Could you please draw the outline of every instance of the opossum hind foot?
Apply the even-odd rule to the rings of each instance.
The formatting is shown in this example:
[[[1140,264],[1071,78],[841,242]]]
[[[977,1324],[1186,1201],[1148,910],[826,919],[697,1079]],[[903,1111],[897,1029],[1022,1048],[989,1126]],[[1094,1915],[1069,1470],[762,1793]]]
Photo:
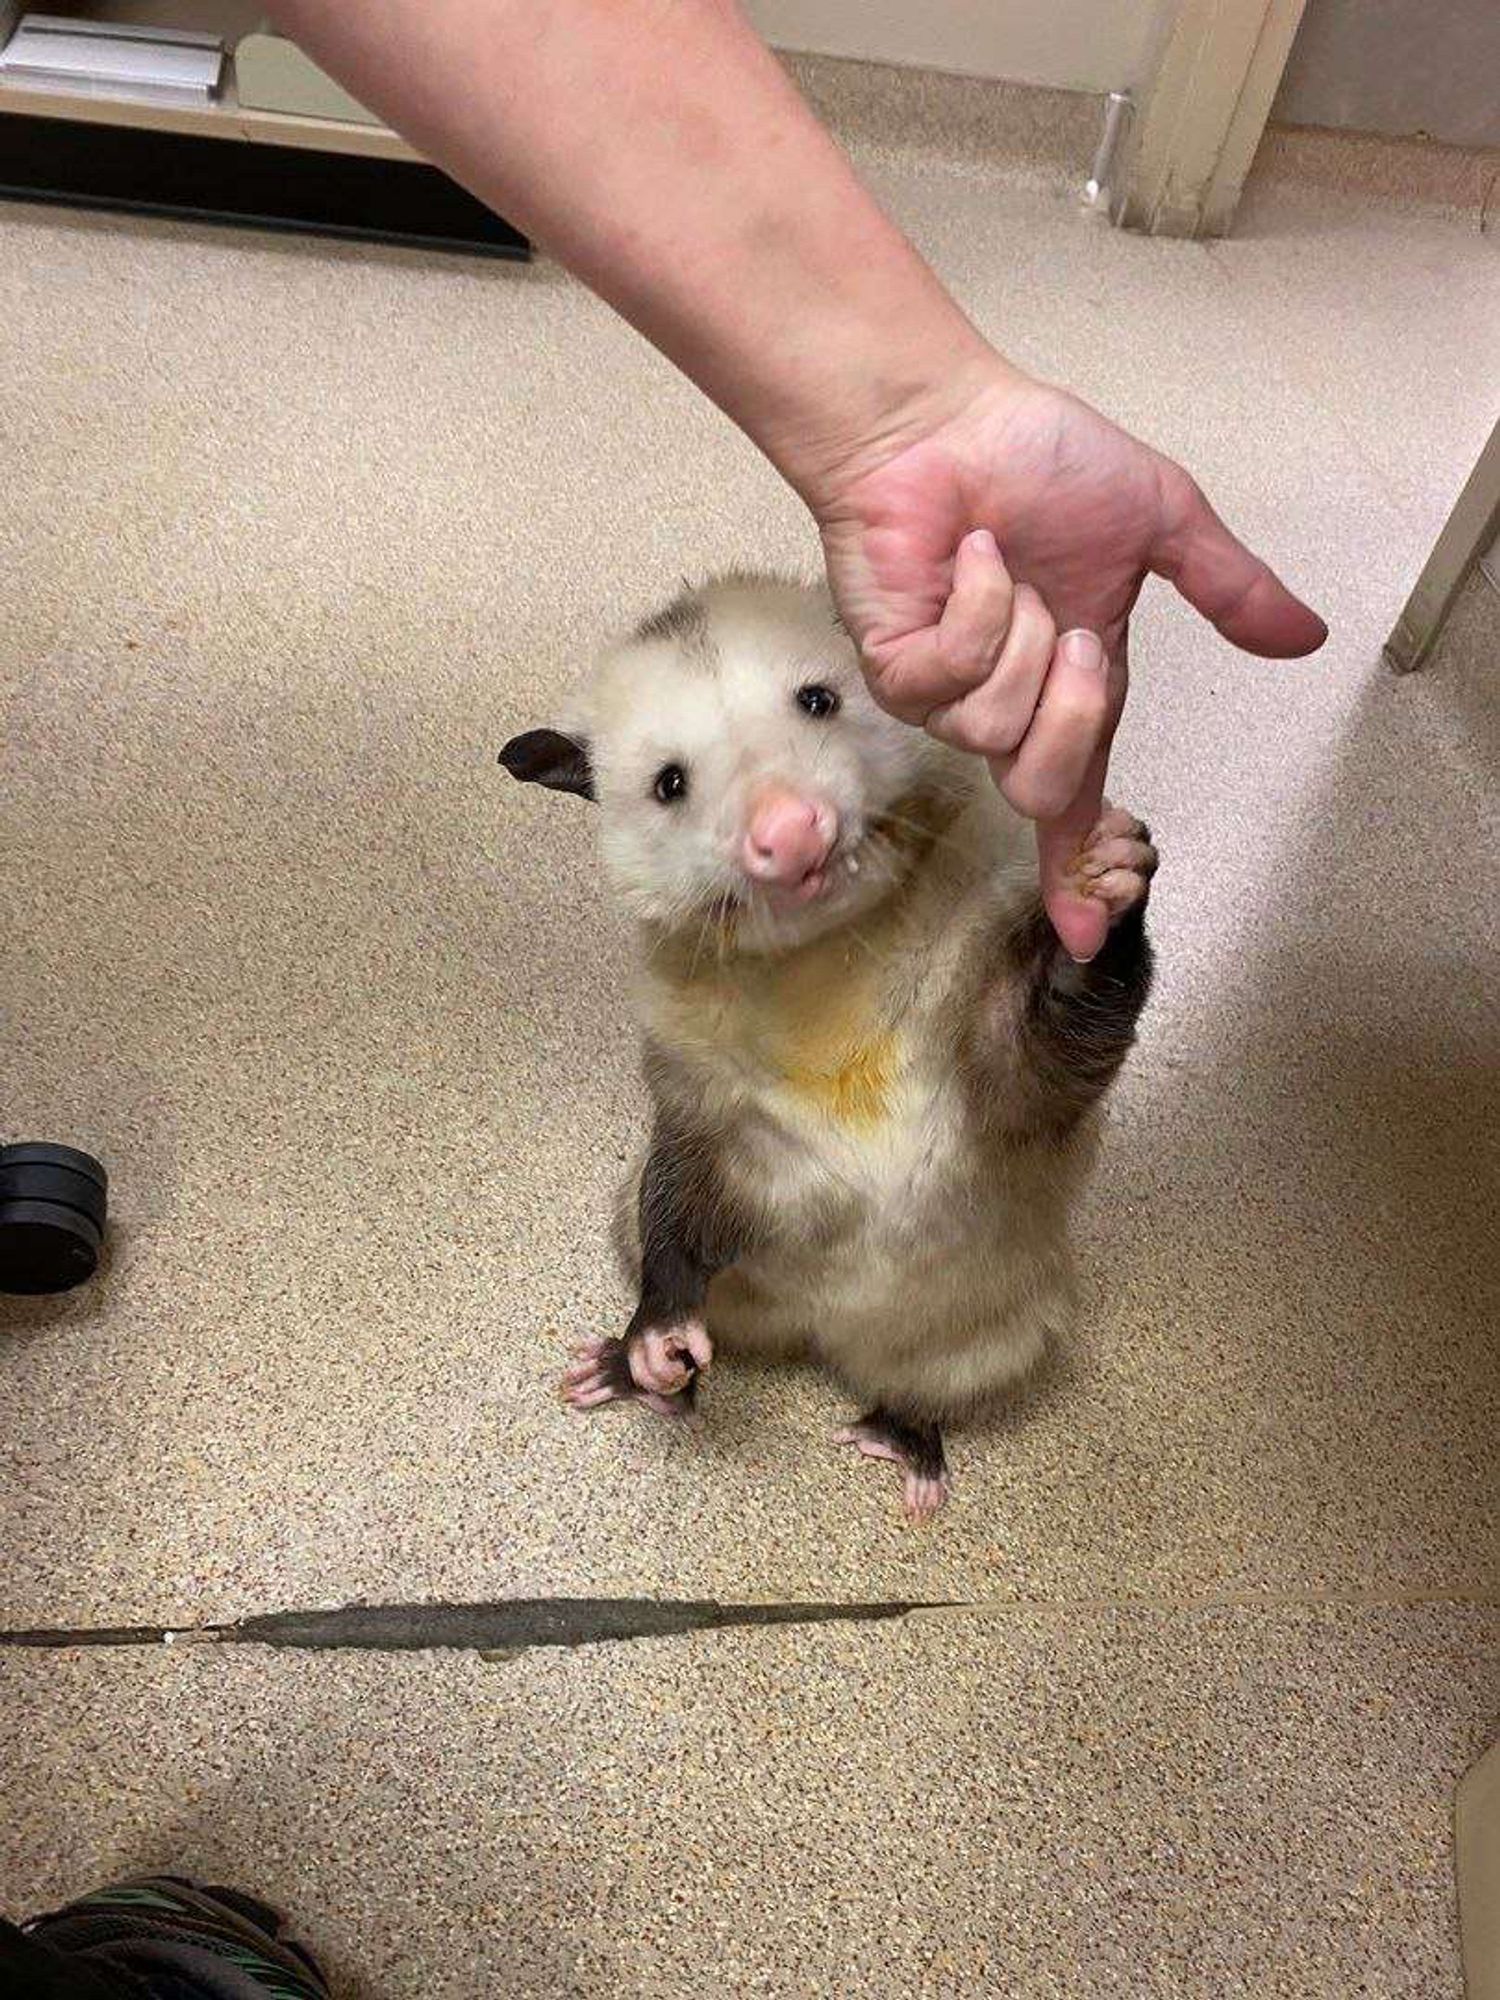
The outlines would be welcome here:
[[[834,1436],[837,1444],[855,1446],[863,1457],[898,1465],[903,1475],[903,1506],[908,1519],[921,1526],[931,1520],[948,1499],[951,1489],[940,1430],[936,1424],[906,1421],[879,1407]]]

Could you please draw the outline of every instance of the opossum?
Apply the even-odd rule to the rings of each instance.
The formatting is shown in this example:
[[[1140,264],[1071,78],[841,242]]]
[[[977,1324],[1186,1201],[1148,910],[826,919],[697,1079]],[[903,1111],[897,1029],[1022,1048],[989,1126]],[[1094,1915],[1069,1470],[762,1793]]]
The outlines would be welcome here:
[[[568,727],[532,729],[507,743],[499,759],[515,778],[597,801],[603,871],[638,934],[638,1009],[654,1120],[649,1143],[623,1191],[617,1234],[639,1301],[622,1336],[587,1339],[563,1377],[563,1397],[580,1411],[631,1399],[662,1415],[686,1415],[716,1348],[815,1359],[860,1400],[864,1412],[838,1439],[901,1469],[907,1514],[928,1519],[950,1491],[941,1427],[1001,1396],[1067,1328],[1073,1291],[1066,1229],[1070,1201],[1090,1158],[1093,1112],[1131,1046],[1152,973],[1144,916],[1156,855],[1144,825],[1109,808],[1079,849],[1075,879],[1111,913],[1105,947],[1078,965],[1059,946],[1041,904],[1031,830],[1004,802],[982,763],[883,713],[865,685],[855,648],[822,587],[745,572],[690,589],[604,651]]]

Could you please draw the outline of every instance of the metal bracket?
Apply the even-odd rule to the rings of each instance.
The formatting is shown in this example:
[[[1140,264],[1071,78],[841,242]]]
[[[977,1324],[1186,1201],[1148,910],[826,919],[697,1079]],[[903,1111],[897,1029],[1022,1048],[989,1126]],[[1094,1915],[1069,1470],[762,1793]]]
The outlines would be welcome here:
[[[1103,129],[1083,195],[1084,205],[1108,207],[1110,186],[1122,139],[1134,108],[1130,93],[1126,91],[1110,91],[1106,97]]]

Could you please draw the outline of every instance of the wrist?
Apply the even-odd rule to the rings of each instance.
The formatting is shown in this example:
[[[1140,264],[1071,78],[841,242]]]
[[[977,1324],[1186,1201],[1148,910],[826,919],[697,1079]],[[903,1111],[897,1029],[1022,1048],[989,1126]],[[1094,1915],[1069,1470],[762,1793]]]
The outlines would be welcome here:
[[[988,401],[1030,387],[1029,378],[1005,360],[952,308],[953,324],[906,333],[894,352],[883,327],[878,339],[858,343],[838,358],[840,386],[848,384],[847,395],[824,398],[817,412],[797,423],[767,423],[763,434],[750,433],[820,523],[836,513],[844,496],[916,443],[934,436],[982,397]]]

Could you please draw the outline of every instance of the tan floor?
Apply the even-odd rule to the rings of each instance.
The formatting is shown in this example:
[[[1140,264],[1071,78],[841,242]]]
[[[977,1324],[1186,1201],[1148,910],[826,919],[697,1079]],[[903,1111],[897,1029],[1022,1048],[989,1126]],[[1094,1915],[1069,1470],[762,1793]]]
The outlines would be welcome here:
[[[923,1926],[991,1947],[993,1976],[1029,1992],[1346,1993],[1358,1962],[1381,1994],[1451,1991],[1457,1976],[1441,1833],[1453,1778],[1500,1708],[1494,1619],[1414,1600],[1496,1601],[1500,1336],[1493,1227],[1500,1068],[1493,951],[1500,676],[1465,661],[1398,683],[1378,647],[1491,422],[1500,364],[1500,253],[1467,213],[1275,182],[1251,196],[1241,238],[1209,249],[1118,238],[1081,213],[1057,177],[932,135],[919,144],[863,144],[870,175],[986,329],[1189,461],[1230,517],[1331,616],[1335,636],[1313,664],[1250,664],[1149,593],[1115,787],[1158,832],[1160,985],[1082,1229],[1089,1304],[1076,1345],[1007,1420],[955,1443],[960,1498],[930,1534],[903,1531],[890,1487],[825,1447],[843,1400],[810,1377],[720,1373],[697,1441],[626,1416],[579,1423],[551,1395],[565,1341],[619,1316],[603,1216],[641,1110],[584,813],[510,789],[492,755],[515,725],[544,717],[600,630],[725,559],[811,560],[798,509],[748,447],[637,341],[557,273],[23,209],[0,209],[5,727],[5,1127],[96,1147],[114,1174],[115,1257],[102,1283],[65,1304],[0,1306],[0,1625],[189,1624],[321,1604],[579,1593],[1020,1603],[1015,1624],[952,1626],[953,1681],[879,1628],[809,1639],[743,1634],[529,1659],[521,1771],[484,1742],[470,1663],[227,1654],[26,1656],[9,1722],[41,1777],[15,1790],[0,1851],[0,1905],[52,1894],[185,1841],[188,1861],[283,1882],[344,1947],[357,1842],[327,1828],[295,1867],[325,1733],[353,1782],[369,1745],[405,1776],[358,1824],[373,1895],[422,1901],[416,1939],[363,1946],[370,1992],[690,1992],[695,1948],[747,1966],[743,1990],[795,1991],[804,1950],[831,1991],[846,1952],[875,1993],[920,1970],[889,1871],[908,1852]],[[706,1841],[725,1806],[716,1759],[770,1685],[788,1713],[758,1779],[771,1799],[811,1798],[797,1936],[765,1932],[779,1838],[763,1817],[717,1919],[690,1870],[683,1934],[632,1938],[638,1883],[609,1917],[550,1919],[580,1855],[652,1853],[677,1809]],[[846,1690],[815,1737],[802,1727],[845,1649],[887,1711],[932,1715],[934,1763],[904,1735],[891,1776]],[[540,1898],[497,1840],[457,1857],[448,1838],[482,1811],[567,1820]],[[654,1700],[672,1729],[683,1789],[631,1803],[633,1721]],[[450,1865],[460,1929],[491,1923],[482,1977],[433,1972]],[[600,1713],[621,1757],[610,1796],[579,1734]],[[1180,1884],[1140,1829],[1187,1814]],[[387,1826],[420,1822],[423,1886]],[[233,1782],[229,1820],[182,1802]],[[852,1870],[865,1919],[828,1912]],[[857,1772],[858,1811],[832,1798],[846,1758]]]
[[[1435,2000],[1454,1991],[1448,1793],[1491,1717],[1479,1690],[1500,1649],[1500,1613],[1451,1606],[1410,1612],[1341,1610],[943,1614],[888,1627],[746,1634],[530,1654],[501,1665],[461,1656],[264,1655],[202,1647],[15,1658],[0,1664],[0,1700],[36,1718],[6,1753],[7,1789],[49,1802],[10,1828],[11,1870],[44,1903],[75,1888],[80,1868],[170,1867],[185,1852],[214,1879],[253,1871],[262,1893],[305,1915],[307,1933],[362,2000],[476,2000],[493,1995],[1016,1995],[1028,2000],[1373,1994]]]

